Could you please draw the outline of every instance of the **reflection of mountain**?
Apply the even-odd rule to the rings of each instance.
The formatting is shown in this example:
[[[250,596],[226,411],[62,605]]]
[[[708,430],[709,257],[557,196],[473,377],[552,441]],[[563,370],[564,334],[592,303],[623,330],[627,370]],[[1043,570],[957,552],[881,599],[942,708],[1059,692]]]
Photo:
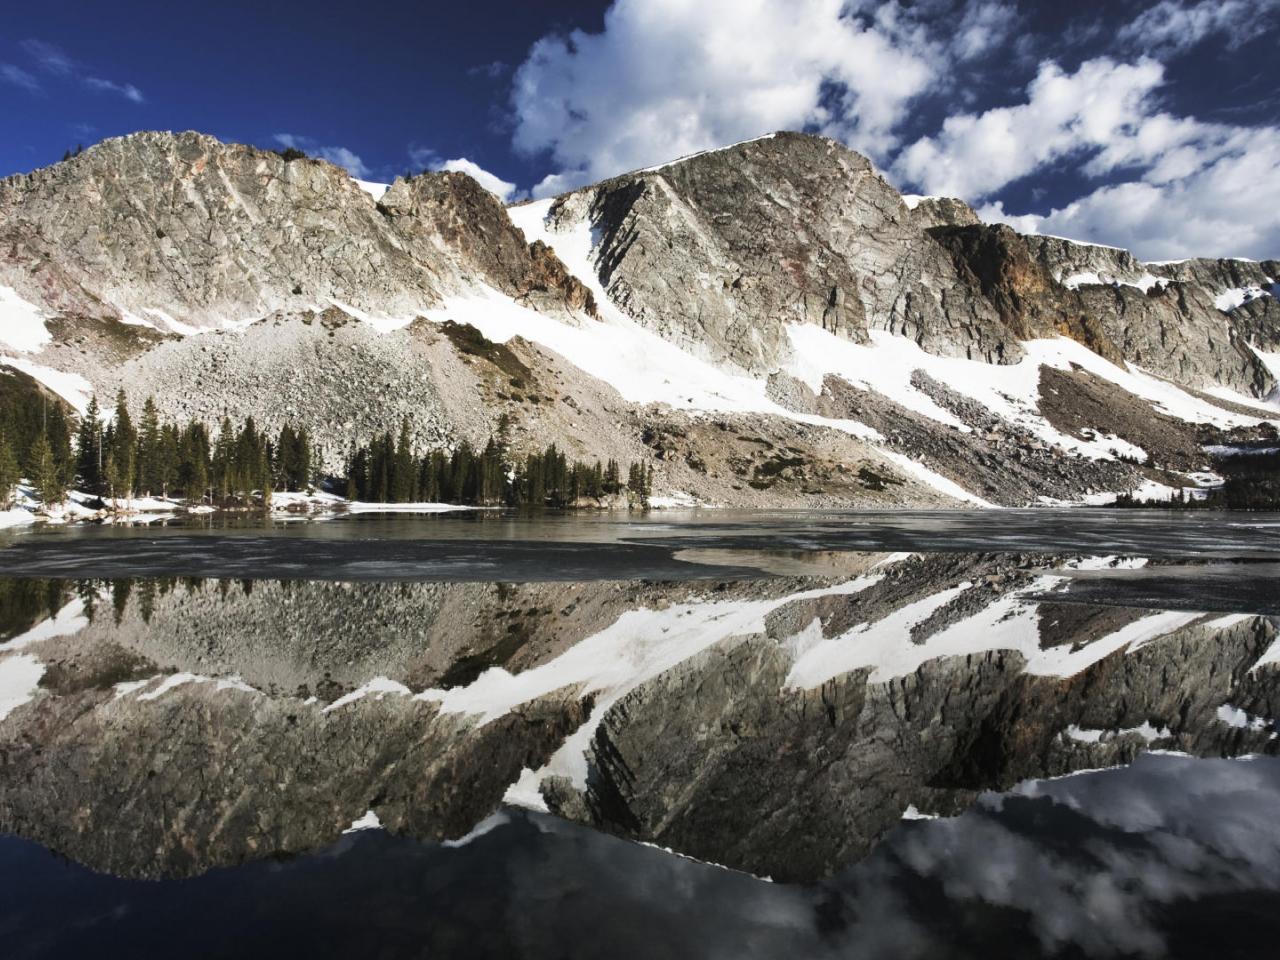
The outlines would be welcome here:
[[[1131,760],[1149,746],[1211,756],[1274,751],[1269,718],[1280,713],[1274,625],[1263,617],[1066,604],[1054,598],[1064,560],[1018,555],[847,555],[842,578],[706,583],[455,584],[205,583],[86,587],[55,618],[0,646],[0,684],[17,663],[40,676],[40,689],[19,698],[0,723],[0,827],[40,841],[88,865],[127,875],[186,875],[218,865],[323,846],[369,808],[392,830],[430,839],[463,836],[506,797],[630,837],[777,879],[814,879],[866,856],[908,809],[955,815],[983,790]]]
[[[958,819],[901,822],[868,859],[830,880],[807,887],[769,883],[603,835],[550,817],[508,810],[489,820],[462,846],[427,844],[373,830],[346,837],[317,854],[284,862],[258,862],[176,883],[134,883],[88,872],[13,838],[0,838],[0,861],[23,877],[0,905],[11,956],[85,956],[127,942],[130,955],[238,955],[246,942],[290,956],[364,956],[376,941],[380,957],[465,955],[470,958],[652,958],[929,958],[1147,955],[1165,957],[1268,956],[1280,934],[1280,850],[1272,841],[1275,804],[1280,800],[1280,760],[1231,761],[1146,755],[1129,768],[1026,784],[1009,795],[987,795]],[[28,943],[40,943],[40,953],[22,953]]]

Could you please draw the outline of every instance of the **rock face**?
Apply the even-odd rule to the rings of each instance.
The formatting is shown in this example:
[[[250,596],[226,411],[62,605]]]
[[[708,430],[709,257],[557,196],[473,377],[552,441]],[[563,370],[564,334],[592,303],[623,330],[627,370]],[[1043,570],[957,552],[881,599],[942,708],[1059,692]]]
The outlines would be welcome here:
[[[920,229],[943,226],[974,226],[980,224],[980,219],[972,207],[963,201],[955,198],[935,197],[921,197],[908,199],[904,197],[911,209],[913,218]]]
[[[985,226],[962,200],[912,197],[909,207],[863,157],[821,137],[780,134],[627,175],[560,197],[548,214],[561,231],[585,224],[596,238],[595,267],[608,298],[636,322],[698,354],[761,376],[773,373],[791,357],[786,325],[809,323],[856,342],[875,329],[910,337],[928,352],[1009,364],[1022,358],[1021,340],[1068,335],[1115,363],[1131,362],[1198,389],[1215,384],[1266,397],[1275,380],[1245,345],[1247,336],[1214,301],[1225,291],[1237,288],[1269,289],[1279,271],[1274,262],[1208,261],[1145,265],[1124,250],[1048,237],[1021,236],[1005,226]],[[1115,283],[1152,296],[1144,310],[1125,287],[1117,303],[1085,290]]]
[[[465,286],[465,278],[475,276],[507,292],[572,309],[586,308],[588,299],[567,278],[541,251],[530,251],[498,202],[468,177],[441,172],[395,183],[379,205],[343,170],[320,160],[295,159],[193,133],[142,133],[106,141],[63,163],[0,181],[0,279],[35,301],[63,312],[117,317],[126,312],[163,323],[163,314],[197,327],[260,317],[273,311],[325,307],[336,301],[377,316],[411,317]]]
[[[1073,292],[1063,287],[1043,264],[1033,259],[1026,240],[1005,225],[978,225],[930,228],[928,234],[950,254],[958,273],[994,308],[1003,324],[1017,341],[1057,336],[1071,337],[1114,363],[1124,362],[1121,352]]]
[[[989,305],[973,296],[944,253],[926,237],[899,196],[865,158],[827,139],[783,132],[773,136],[605,182],[558,199],[549,216],[561,227],[586,220],[599,237],[596,253],[600,281],[614,303],[638,323],[699,354],[756,373],[771,373],[790,356],[785,326],[790,323],[815,323],[839,336],[858,341],[874,328],[910,337],[932,352],[994,360],[1016,360],[1021,350]]]
[[[1218,310],[1203,287],[1183,282],[1173,282],[1144,291],[1129,285],[1084,285],[1078,292],[1088,312],[1099,318],[1106,332],[1128,362],[1177,382],[1200,388],[1218,384],[1248,395],[1266,397],[1276,384],[1273,375],[1248,346],[1247,325]]]

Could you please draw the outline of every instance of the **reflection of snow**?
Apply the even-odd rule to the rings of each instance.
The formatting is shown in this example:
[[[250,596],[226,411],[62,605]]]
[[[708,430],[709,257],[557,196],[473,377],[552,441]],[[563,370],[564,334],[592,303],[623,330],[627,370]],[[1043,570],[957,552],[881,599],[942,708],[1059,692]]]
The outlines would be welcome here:
[[[44,673],[44,665],[33,656],[26,654],[15,654],[0,659],[0,721],[15,709],[31,700],[37,691],[39,682]]]
[[[1068,726],[1063,735],[1073,741],[1088,743],[1097,743],[1128,735],[1136,735],[1149,744],[1159,740],[1172,738],[1173,734],[1167,727],[1156,728],[1148,720],[1139,725],[1127,728],[1105,729],[1082,728],[1074,724]]]
[[[439,703],[441,711],[472,714],[485,724],[528,702],[558,690],[575,687],[580,694],[594,693],[596,702],[589,719],[562,744],[542,771],[526,771],[505,797],[510,803],[541,808],[537,785],[548,773],[568,776],[580,785],[585,784],[586,768],[585,752],[598,724],[617,701],[644,682],[730,638],[763,633],[767,615],[791,602],[818,597],[854,594],[868,588],[880,579],[876,576],[856,579],[847,583],[766,600],[711,601],[676,604],[662,610],[644,608],[623,613],[614,623],[548,662],[514,675],[499,667],[488,669],[467,686],[444,690],[427,690],[417,696]]]
[[[369,810],[362,816],[354,820],[350,826],[342,832],[349,834],[366,830],[382,829],[382,825],[380,820],[375,811]]]
[[[54,617],[46,618],[22,634],[0,644],[0,651],[16,651],[35,643],[53,638],[73,635],[88,625],[89,621],[84,614],[84,603],[78,598],[72,600],[63,606]]]

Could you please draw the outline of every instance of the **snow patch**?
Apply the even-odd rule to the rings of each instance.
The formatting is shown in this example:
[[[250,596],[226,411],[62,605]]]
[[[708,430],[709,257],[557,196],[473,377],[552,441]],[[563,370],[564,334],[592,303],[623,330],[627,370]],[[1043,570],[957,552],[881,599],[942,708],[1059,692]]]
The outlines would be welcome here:
[[[0,720],[4,719],[14,710],[33,699],[38,689],[38,684],[44,673],[44,665],[34,657],[28,654],[14,654],[0,660]]]
[[[976,655],[997,651],[1015,651],[1025,659],[1024,672],[1031,675],[1070,677],[1118,650],[1134,650],[1200,618],[1200,613],[1167,612],[1150,615],[1080,648],[1060,647],[1040,649],[1037,604],[1027,599],[1059,584],[1063,578],[1050,575],[1035,578],[1030,584],[997,599],[975,614],[940,630],[921,643],[913,642],[911,630],[971,585],[964,583],[910,604],[873,623],[865,623],[809,649],[795,661],[785,683],[789,688],[812,689],[831,679],[854,670],[869,669],[868,683],[882,683],[912,674],[925,663],[939,658]]]
[[[939,196],[929,195],[904,194],[900,197],[909,210],[915,210],[923,201],[935,201],[945,199]]]
[[[328,713],[350,704],[370,695],[376,695],[376,699],[380,700],[389,694],[404,695],[410,695],[411,691],[403,684],[389,678],[380,676],[374,678],[355,690],[335,700],[323,709],[322,713]]]
[[[390,184],[367,181],[356,178],[352,178],[360,189],[366,193],[375,201],[379,201],[390,187]]]
[[[1141,737],[1148,745],[1158,740],[1170,739],[1174,734],[1166,727],[1156,727],[1147,720],[1135,727],[1108,729],[1083,728],[1073,724],[1068,726],[1063,735],[1067,738],[1078,742],[1089,743],[1105,742],[1120,736],[1133,735]]]
[[[1152,288],[1162,288],[1171,282],[1168,278],[1158,277],[1146,271],[1133,280],[1122,280],[1114,277],[1101,275],[1093,271],[1083,271],[1064,277],[1060,282],[1069,289],[1076,290],[1083,285],[1097,285],[1118,287],[1126,286],[1135,288],[1147,294]]]
[[[939,819],[939,814],[921,813],[914,804],[909,804],[903,812],[901,816],[901,820],[928,820]]]
[[[53,338],[46,328],[41,311],[34,305],[23,299],[10,287],[0,285],[0,343],[13,350],[25,353],[37,352]]]
[[[511,822],[510,816],[506,813],[499,811],[484,819],[463,836],[455,840],[443,840],[441,846],[448,849],[458,849],[466,846],[496,829]]]
[[[0,510],[0,529],[10,528],[32,524],[37,520],[33,511],[23,506],[14,506],[5,510]]]
[[[1262,717],[1253,716],[1246,711],[1231,704],[1223,704],[1217,708],[1216,717],[1219,721],[1232,728],[1259,731],[1272,727],[1272,721]]]
[[[0,356],[0,364],[10,366],[28,375],[67,401],[79,414],[83,414],[94,389],[87,379],[78,374],[68,373],[34,363],[25,358],[6,356]]]
[[[1257,285],[1251,285],[1244,287],[1232,288],[1221,292],[1214,297],[1215,306],[1219,311],[1228,312],[1244,304],[1260,297],[1272,295],[1271,290],[1265,290]]]

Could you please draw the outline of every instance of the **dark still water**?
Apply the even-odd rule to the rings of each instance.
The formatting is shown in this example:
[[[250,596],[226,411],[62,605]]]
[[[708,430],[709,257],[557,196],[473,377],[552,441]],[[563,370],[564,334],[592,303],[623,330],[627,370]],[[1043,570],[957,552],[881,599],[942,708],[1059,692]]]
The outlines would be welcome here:
[[[617,957],[1260,956],[1280,937],[1280,764],[1274,717],[1280,716],[1280,518],[1044,512],[604,518],[344,518],[313,523],[47,529],[0,535],[0,939],[6,957],[335,956]]]

